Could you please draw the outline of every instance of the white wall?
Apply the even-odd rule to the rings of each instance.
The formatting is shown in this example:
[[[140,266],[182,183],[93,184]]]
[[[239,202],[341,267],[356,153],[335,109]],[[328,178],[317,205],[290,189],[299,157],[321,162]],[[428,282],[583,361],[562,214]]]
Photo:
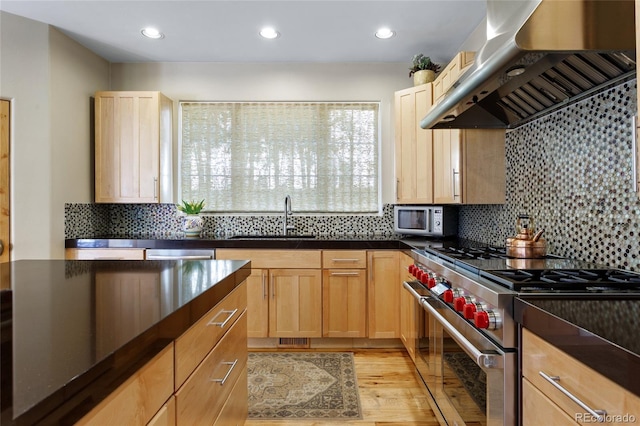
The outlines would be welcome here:
[[[394,92],[412,85],[412,80],[408,76],[408,63],[278,63],[256,64],[222,63],[124,63],[111,65],[112,90],[159,90],[175,101],[188,100],[246,101],[381,101],[382,183],[382,203],[393,203],[395,199],[394,156],[394,127],[393,108]]]
[[[47,25],[0,11],[0,97],[12,100],[11,154],[12,168],[11,227],[13,247],[12,260],[31,258],[62,258],[64,254],[64,202],[91,202],[92,177],[90,171],[91,160],[90,143],[89,100],[94,91],[109,87],[109,63]]]

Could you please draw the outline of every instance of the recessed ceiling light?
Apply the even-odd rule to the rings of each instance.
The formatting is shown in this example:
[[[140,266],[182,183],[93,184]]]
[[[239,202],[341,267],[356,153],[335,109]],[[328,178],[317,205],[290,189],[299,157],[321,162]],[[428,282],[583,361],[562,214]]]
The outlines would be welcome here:
[[[159,39],[164,38],[164,34],[163,34],[156,29],[154,28],[149,27],[141,29],[141,32],[145,37],[153,39]]]
[[[264,38],[269,39],[274,39],[279,37],[280,33],[275,30],[274,28],[270,27],[265,27],[260,31],[260,35]]]
[[[380,39],[387,39],[393,37],[395,34],[395,32],[388,28],[380,28],[380,29],[376,31],[375,36]]]

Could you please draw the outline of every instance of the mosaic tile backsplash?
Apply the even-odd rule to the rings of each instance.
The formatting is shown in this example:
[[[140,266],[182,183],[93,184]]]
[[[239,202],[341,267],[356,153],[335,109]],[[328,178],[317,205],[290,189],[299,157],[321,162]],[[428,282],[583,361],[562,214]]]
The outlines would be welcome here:
[[[460,207],[459,236],[502,247],[507,237],[515,235],[515,222],[518,214],[528,214],[534,218],[537,229],[544,229],[550,252],[558,255],[640,272],[640,200],[632,190],[632,118],[636,110],[636,80],[632,80],[509,132],[506,139],[507,191],[505,205],[466,206]],[[65,238],[90,238],[104,236],[155,238],[181,237],[181,221],[173,204],[125,205],[66,204],[65,217]],[[294,216],[292,220],[297,233],[321,235],[393,235],[393,205],[384,205],[383,216]],[[282,216],[205,216],[205,238],[254,233],[277,234],[281,232]]]
[[[107,236],[129,238],[183,238],[182,219],[174,204],[65,204],[65,238],[97,238]],[[318,236],[393,236],[393,205],[384,205],[382,215],[370,215],[350,216],[346,215],[326,216],[307,216],[295,213],[287,219],[295,228],[294,234],[312,234]],[[283,215],[249,215],[233,216],[204,214],[203,238],[218,238],[241,234],[277,235],[282,233]]]
[[[502,205],[465,206],[460,209],[459,236],[503,246],[507,237],[516,235],[515,222],[518,214],[527,214],[534,218],[536,228],[545,230],[544,234],[550,252],[561,256],[599,263],[618,268],[640,271],[640,200],[632,188],[632,118],[636,112],[636,80],[632,80],[507,133],[506,142],[507,186],[506,203]]]

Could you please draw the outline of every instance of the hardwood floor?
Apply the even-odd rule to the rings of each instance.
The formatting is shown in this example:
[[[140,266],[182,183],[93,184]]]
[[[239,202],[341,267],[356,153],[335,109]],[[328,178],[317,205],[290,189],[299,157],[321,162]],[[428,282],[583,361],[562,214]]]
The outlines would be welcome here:
[[[281,425],[286,426],[311,426],[346,425],[372,426],[376,425],[395,426],[439,426],[439,423],[429,404],[430,397],[417,375],[413,362],[405,351],[398,350],[354,350],[354,358],[363,414],[363,420],[334,422],[287,420],[289,421],[263,420],[247,420],[246,426],[262,425],[275,426]]]

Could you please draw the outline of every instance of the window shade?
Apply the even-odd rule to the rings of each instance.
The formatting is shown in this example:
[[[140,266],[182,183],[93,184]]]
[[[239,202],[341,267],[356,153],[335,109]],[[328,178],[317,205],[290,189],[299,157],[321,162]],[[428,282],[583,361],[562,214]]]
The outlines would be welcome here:
[[[181,149],[180,172],[181,200],[206,200],[205,211],[270,213],[284,211],[284,196],[291,195],[294,212],[325,213],[371,213],[379,211],[379,148],[378,103],[302,103],[280,102],[230,103],[212,102],[181,102]]]

